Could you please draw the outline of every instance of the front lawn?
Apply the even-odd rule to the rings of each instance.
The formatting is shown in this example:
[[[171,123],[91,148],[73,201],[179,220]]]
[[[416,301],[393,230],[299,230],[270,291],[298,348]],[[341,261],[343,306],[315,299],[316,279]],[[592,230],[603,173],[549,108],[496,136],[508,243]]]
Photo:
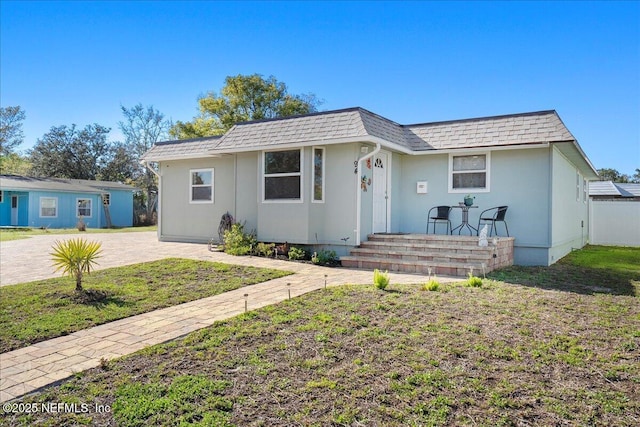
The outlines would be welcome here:
[[[282,271],[183,259],[166,259],[157,261],[97,271],[85,277],[83,285],[85,293],[74,292],[75,280],[68,277],[63,277],[0,287],[0,352],[4,352],[122,318],[218,294],[244,286],[284,276],[291,273]]]
[[[0,229],[0,241],[7,241],[30,238],[34,236],[51,234],[55,235],[62,234],[91,234],[131,232],[157,231],[157,226],[141,226],[139,227],[109,228],[89,228],[85,231],[80,232],[77,228],[57,229],[25,228],[8,228]]]
[[[491,272],[488,277],[506,282],[547,289],[556,289],[587,294],[607,293],[617,295],[631,295],[640,296],[640,247],[586,246],[581,250],[577,250],[572,252],[558,262],[549,267],[530,267],[514,266]]]
[[[386,292],[368,286],[347,286],[324,289],[218,323],[173,342],[158,345],[85,372],[68,381],[19,402],[73,402],[110,408],[110,412],[66,413],[4,416],[3,425],[90,425],[322,426],[337,425],[396,426],[463,426],[536,425],[636,426],[640,416],[640,303],[632,296],[587,295],[486,281],[481,289],[454,285],[441,286],[438,291],[424,291],[417,285],[391,285]]]

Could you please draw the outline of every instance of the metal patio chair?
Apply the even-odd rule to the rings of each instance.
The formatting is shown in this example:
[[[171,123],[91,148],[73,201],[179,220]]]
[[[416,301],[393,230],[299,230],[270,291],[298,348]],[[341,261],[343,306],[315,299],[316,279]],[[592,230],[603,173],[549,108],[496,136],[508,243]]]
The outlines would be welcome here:
[[[447,224],[447,234],[450,234],[450,230],[452,229],[450,218],[451,206],[442,205],[431,208],[428,212],[428,217],[426,230],[426,234],[428,234],[429,224],[433,224],[433,234],[435,234],[436,223],[439,221],[445,221]],[[431,213],[435,210],[435,214]]]
[[[496,224],[498,222],[503,222],[507,233],[507,237],[509,237],[509,233],[507,223],[505,219],[506,213],[509,206],[498,206],[500,207],[495,207],[485,210],[480,213],[480,217],[478,223],[478,230],[477,234],[479,235],[480,229],[481,224],[491,223],[491,227],[490,230],[489,235],[490,237],[495,229],[496,237],[498,234]]]

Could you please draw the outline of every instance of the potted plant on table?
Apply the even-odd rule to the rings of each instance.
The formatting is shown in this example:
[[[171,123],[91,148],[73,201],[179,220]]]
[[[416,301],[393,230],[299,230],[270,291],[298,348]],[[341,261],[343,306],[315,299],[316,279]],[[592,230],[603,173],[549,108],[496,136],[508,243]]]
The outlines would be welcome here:
[[[464,204],[467,206],[472,206],[474,202],[475,197],[472,196],[468,194],[464,196]]]

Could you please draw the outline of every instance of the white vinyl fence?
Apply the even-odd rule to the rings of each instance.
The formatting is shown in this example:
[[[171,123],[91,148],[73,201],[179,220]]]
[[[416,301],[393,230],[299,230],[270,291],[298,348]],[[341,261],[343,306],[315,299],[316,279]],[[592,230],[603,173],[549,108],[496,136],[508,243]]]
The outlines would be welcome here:
[[[590,200],[590,243],[600,245],[636,246],[640,246],[640,201],[613,200]]]

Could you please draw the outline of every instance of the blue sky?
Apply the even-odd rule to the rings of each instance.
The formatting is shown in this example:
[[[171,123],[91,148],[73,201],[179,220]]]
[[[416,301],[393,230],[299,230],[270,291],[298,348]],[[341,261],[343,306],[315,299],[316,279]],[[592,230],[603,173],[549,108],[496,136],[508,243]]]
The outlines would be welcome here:
[[[640,2],[299,2],[19,2],[3,0],[0,4],[0,105],[19,105],[26,111],[25,142],[19,149],[25,151],[53,126],[98,123],[112,128],[111,140],[123,138],[116,127],[122,118],[119,106],[152,105],[170,119],[186,121],[197,114],[197,97],[211,90],[219,91],[228,75],[259,73],[286,82],[291,93],[313,93],[324,100],[321,111],[360,106],[402,124],[407,124],[555,109],[581,145],[596,168],[610,167],[631,175],[640,165]]]

